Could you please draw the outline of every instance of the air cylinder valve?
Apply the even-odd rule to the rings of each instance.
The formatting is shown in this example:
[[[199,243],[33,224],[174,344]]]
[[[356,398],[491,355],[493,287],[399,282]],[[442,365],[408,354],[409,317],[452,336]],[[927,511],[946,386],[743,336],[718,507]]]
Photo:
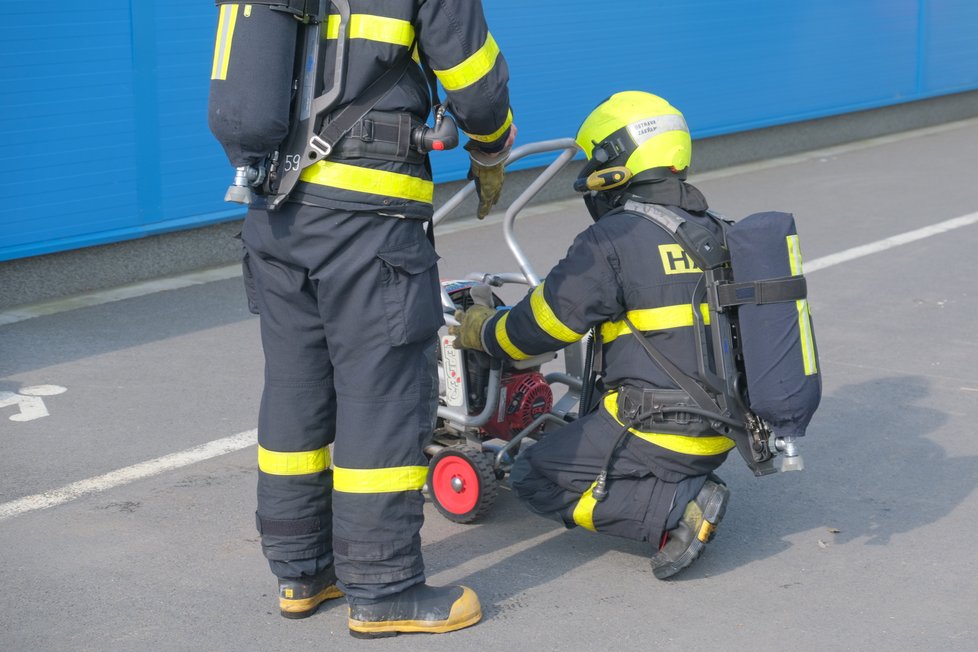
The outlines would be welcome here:
[[[781,472],[800,471],[804,469],[804,463],[800,452],[800,448],[795,437],[790,436],[786,437],[778,437],[775,441],[775,446],[778,451],[782,453],[780,470]]]

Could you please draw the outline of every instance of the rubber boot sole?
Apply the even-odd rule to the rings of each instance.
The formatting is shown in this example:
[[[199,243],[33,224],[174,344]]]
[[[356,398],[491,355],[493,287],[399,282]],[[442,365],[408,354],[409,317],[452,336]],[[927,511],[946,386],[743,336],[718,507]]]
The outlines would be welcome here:
[[[654,576],[658,579],[666,579],[678,573],[692,564],[700,556],[706,545],[714,538],[717,527],[725,515],[729,494],[729,490],[725,485],[717,484],[718,488],[711,496],[703,511],[703,521],[700,530],[685,551],[674,561],[658,566],[653,567]]]
[[[309,598],[295,599],[279,598],[280,610],[280,614],[287,619],[301,619],[306,618],[314,614],[323,602],[332,599],[343,597],[343,592],[334,585],[330,585],[314,596]]]

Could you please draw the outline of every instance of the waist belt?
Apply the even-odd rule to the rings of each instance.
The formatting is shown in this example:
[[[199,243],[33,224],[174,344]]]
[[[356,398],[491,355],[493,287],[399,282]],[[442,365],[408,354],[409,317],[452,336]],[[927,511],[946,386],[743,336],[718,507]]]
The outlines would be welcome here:
[[[353,125],[346,135],[337,142],[329,157],[331,159],[367,158],[415,164],[424,163],[425,155],[412,147],[412,131],[423,124],[409,113],[370,111]]]
[[[683,390],[669,390],[624,386],[619,389],[617,404],[617,416],[620,421],[644,432],[669,432],[678,434],[693,435],[713,433],[709,420],[699,414],[682,411],[684,407],[699,410],[696,402]]]

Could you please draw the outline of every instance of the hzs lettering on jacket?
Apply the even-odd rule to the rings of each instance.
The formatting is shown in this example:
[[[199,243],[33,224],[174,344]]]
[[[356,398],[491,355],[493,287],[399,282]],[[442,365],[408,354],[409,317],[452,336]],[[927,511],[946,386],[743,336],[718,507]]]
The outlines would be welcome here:
[[[664,273],[668,275],[672,274],[695,273],[701,273],[702,271],[689,257],[679,244],[663,244],[659,246],[659,251],[663,264]]]

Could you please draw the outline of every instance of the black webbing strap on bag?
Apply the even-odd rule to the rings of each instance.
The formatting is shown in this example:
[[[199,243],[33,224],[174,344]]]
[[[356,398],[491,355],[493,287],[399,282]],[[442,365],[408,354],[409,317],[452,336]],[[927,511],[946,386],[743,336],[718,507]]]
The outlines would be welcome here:
[[[717,286],[717,294],[718,302],[721,307],[727,307],[748,304],[763,304],[789,302],[807,298],[807,283],[804,276],[792,276],[780,278],[741,283],[727,283]]]

